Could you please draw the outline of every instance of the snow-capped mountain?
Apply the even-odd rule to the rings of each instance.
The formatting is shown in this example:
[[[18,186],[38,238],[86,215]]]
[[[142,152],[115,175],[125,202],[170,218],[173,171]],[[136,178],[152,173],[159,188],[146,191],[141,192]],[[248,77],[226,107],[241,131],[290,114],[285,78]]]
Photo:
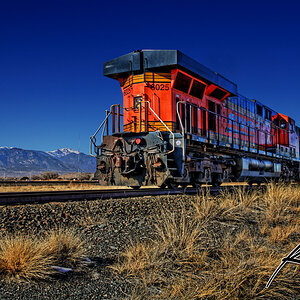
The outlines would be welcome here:
[[[95,172],[96,166],[96,159],[90,156],[71,149],[65,148],[47,152],[32,150],[27,150],[11,147],[0,147],[0,176],[15,176],[14,174],[31,174],[31,173],[35,174],[49,171],[53,171],[61,173],[76,172]]]
[[[80,154],[80,152],[69,148],[61,148],[63,149],[53,150],[55,151],[51,151],[45,152],[48,154],[56,158],[60,158],[64,156],[68,155],[72,153],[73,154]]]
[[[66,148],[62,148],[64,149],[60,149],[53,151],[49,151],[47,154],[57,159],[62,163],[63,163],[66,168],[71,169],[74,171],[85,172],[95,172],[96,166],[96,160],[95,158],[85,154],[72,149]]]

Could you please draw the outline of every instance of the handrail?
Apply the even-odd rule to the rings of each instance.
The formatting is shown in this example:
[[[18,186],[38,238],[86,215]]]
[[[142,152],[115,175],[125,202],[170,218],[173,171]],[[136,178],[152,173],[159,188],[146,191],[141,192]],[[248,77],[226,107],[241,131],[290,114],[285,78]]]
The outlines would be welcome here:
[[[107,125],[107,122],[109,117],[113,112],[113,108],[119,105],[120,104],[112,104],[109,111],[105,111],[107,112],[106,116],[104,120],[100,125],[94,134],[95,135],[90,136],[90,155],[94,157],[96,157],[96,156],[92,154],[92,143],[95,147],[96,145],[96,136],[103,126],[104,125],[105,125],[102,132],[102,140],[103,138],[105,129]],[[121,106],[120,107],[121,109]]]
[[[260,129],[255,126],[255,127],[236,121],[228,117],[220,115],[214,112],[208,111],[205,107],[200,107],[192,103],[185,101],[178,101],[176,104],[176,112],[180,124],[182,136],[183,154],[183,161],[185,158],[185,131],[179,109],[179,105],[188,103],[192,107],[197,107],[197,110],[201,110],[208,113],[216,116],[220,119],[221,118],[228,121],[228,123],[231,122],[237,126],[239,126],[239,132],[241,125],[249,130],[247,131],[252,130],[256,131],[257,134],[261,133],[265,135],[265,139],[268,136],[272,137],[276,137],[280,131],[284,134],[288,134],[291,132],[290,130],[282,129],[271,122],[270,131]],[[118,104],[113,104],[110,108],[104,120],[100,125],[94,134],[94,135],[90,136],[90,156],[97,157],[92,154],[92,143],[96,148],[96,136],[104,125],[102,133],[102,139],[106,128],[108,131],[108,120],[110,115],[114,114],[115,108],[117,106],[127,111],[130,109],[126,108],[128,109],[122,107]],[[172,137],[172,150],[169,151],[168,154],[173,152],[175,149],[175,135],[159,116],[151,106],[150,101],[143,100],[139,103],[145,102],[143,103],[148,103],[148,107],[155,116],[163,125],[170,133]],[[233,143],[234,134],[233,136],[233,129],[231,137]],[[248,138],[248,142],[250,142],[250,138]],[[121,113],[119,116],[123,116]],[[276,143],[278,146],[278,141]],[[248,147],[250,148],[250,143]],[[256,145],[259,147],[259,144]]]
[[[215,115],[218,119],[218,123],[220,119],[226,120],[229,124],[231,121],[232,127],[232,135],[227,137],[231,137],[233,143],[234,136],[233,127],[234,124],[239,127],[239,135],[241,132],[241,126],[243,126],[249,132],[251,131],[249,130],[254,130],[257,134],[258,135],[260,133],[264,134],[266,140],[268,136],[271,138],[273,138],[277,136],[278,132],[278,130],[280,130],[284,133],[289,133],[289,131],[280,128],[275,125],[270,128],[270,131],[259,129],[261,128],[253,127],[251,126],[232,119],[228,117],[220,115],[218,113],[210,111],[203,107],[200,107],[192,103],[190,103],[186,101],[178,101],[176,104],[176,111],[181,129],[182,134],[183,144],[185,141],[184,136],[186,132],[184,127],[183,124],[179,109],[179,105],[184,104],[184,105],[188,104],[192,107],[196,107],[197,109],[198,110],[203,111],[208,114]],[[185,149],[183,146],[183,158],[185,158]],[[250,138],[248,135],[248,142],[250,143]],[[219,134],[219,128],[216,132]],[[259,147],[260,144],[258,142],[257,147]],[[268,151],[266,147],[265,152]],[[248,148],[250,148],[250,144],[249,144]],[[208,134],[208,139],[210,139],[209,136]],[[219,138],[218,136],[218,140],[219,142]],[[257,148],[257,152],[258,150],[259,148]],[[240,143],[239,146],[241,146]]]
[[[229,120],[238,124],[240,124],[246,127],[254,129],[266,134],[269,134],[274,136],[276,134],[271,134],[271,132],[259,129],[260,128],[250,126],[250,125],[243,124],[230,118],[216,113],[212,111],[207,110],[205,107],[200,107],[192,103],[185,101],[178,101],[177,103],[183,104],[187,104],[187,103],[193,107],[195,107],[199,109],[200,110],[208,112],[210,114],[217,115],[215,116],[220,116],[221,118]],[[275,126],[271,129],[276,130],[280,130],[284,132],[286,134],[292,133],[295,131],[283,129],[273,123],[269,123],[273,126]],[[177,112],[177,114],[180,122],[182,126],[180,114],[178,115],[178,109]]]
[[[271,133],[271,132],[260,129],[259,128],[250,126],[237,121],[230,118],[216,113],[208,110],[206,108],[195,105],[186,101],[178,101],[177,104],[177,115],[178,115],[181,127],[182,128],[183,128],[183,124],[182,123],[180,114],[178,110],[178,104],[185,104],[187,103],[193,107],[199,108],[198,109],[209,113],[210,114],[221,117],[223,119],[228,120],[237,124],[243,125],[245,127],[252,128],[250,129],[256,130],[265,134],[272,135],[270,136],[274,136],[276,135]],[[291,131],[283,129],[275,125],[274,126],[276,127],[271,129],[276,130],[281,130],[285,132],[286,134],[291,132]],[[184,130],[183,131],[184,133]]]
[[[150,105],[150,101],[142,100],[144,101],[140,101],[140,103],[148,103],[148,106],[151,111],[158,119],[170,133],[172,136],[172,145],[173,149],[168,152],[167,154],[169,154],[173,152],[174,152],[175,148],[175,138],[174,134],[169,128],[155,112],[151,107]]]
[[[106,116],[106,118],[104,120],[93,135],[90,138],[90,155],[94,157],[96,157],[96,156],[92,154],[92,143],[93,143],[95,147],[96,145],[96,136],[101,129],[104,124],[106,124],[107,120],[111,113],[110,111]]]
[[[183,152],[183,160],[185,160],[185,128],[183,128],[183,126],[179,110],[179,104],[184,104],[187,102],[185,101],[178,101],[176,104],[176,112],[180,123],[182,134],[182,142],[183,148],[182,146]]]

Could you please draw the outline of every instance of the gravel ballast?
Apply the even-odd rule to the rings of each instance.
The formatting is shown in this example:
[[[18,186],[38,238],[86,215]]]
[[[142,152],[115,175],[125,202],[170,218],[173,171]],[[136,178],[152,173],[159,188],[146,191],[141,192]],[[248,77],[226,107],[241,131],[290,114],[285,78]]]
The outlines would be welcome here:
[[[155,217],[160,212],[162,207],[172,208],[172,210],[181,209],[182,200],[189,206],[192,196],[163,196],[161,197],[148,197],[128,199],[87,201],[43,204],[36,204],[21,206],[5,206],[0,208],[0,231],[2,236],[8,233],[32,234],[33,236],[45,234],[51,230],[59,228],[73,228],[84,236],[87,249],[87,255],[94,263],[90,266],[84,267],[69,274],[54,277],[51,281],[37,282],[21,282],[0,280],[0,299],[123,299],[129,297],[133,288],[132,284],[116,276],[109,267],[117,260],[120,254],[132,241],[148,239],[152,238],[154,233]]]

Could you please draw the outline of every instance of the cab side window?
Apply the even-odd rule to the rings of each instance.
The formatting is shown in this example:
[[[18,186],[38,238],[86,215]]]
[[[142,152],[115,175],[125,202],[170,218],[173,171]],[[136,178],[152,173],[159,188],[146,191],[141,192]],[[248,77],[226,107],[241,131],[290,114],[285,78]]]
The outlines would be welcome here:
[[[280,128],[282,129],[286,129],[286,121],[282,119],[280,122]]]

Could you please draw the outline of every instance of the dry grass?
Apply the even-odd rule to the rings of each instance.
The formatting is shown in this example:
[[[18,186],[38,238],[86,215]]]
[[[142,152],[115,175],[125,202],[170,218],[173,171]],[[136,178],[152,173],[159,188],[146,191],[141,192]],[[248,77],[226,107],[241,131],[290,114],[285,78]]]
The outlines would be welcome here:
[[[86,253],[85,243],[82,235],[78,234],[75,230],[71,229],[58,229],[53,231],[49,233],[43,241],[43,245],[45,253],[50,256],[53,256],[55,260],[58,265],[67,266],[73,266],[77,264],[79,258],[83,257]]]
[[[115,272],[131,281],[135,287],[135,294],[143,295],[143,298],[176,299],[236,299],[271,298],[280,299],[297,296],[300,291],[300,280],[299,267],[292,265],[287,265],[278,275],[268,290],[264,288],[269,278],[283,257],[289,253],[299,242],[300,238],[299,226],[300,220],[300,187],[270,184],[265,191],[247,192],[242,189],[238,189],[233,193],[225,193],[216,198],[212,198],[201,195],[189,207],[183,205],[180,212],[162,210],[157,216],[156,235],[155,240],[132,242],[120,257],[119,262],[111,267]]]
[[[47,279],[53,272],[50,266],[54,263],[54,257],[45,253],[42,243],[38,240],[29,236],[6,236],[0,240],[0,276],[11,279],[11,278],[28,280],[35,279]]]
[[[55,184],[39,185],[31,184],[29,181],[27,185],[21,186],[0,186],[0,193],[13,192],[19,192],[52,191],[85,190],[98,190],[113,189],[111,188],[118,189],[131,189],[130,187],[120,186],[102,186],[97,184],[93,184],[83,183],[82,184],[74,183],[71,180],[70,183],[66,185],[67,184],[60,184],[62,185]],[[143,186],[145,187],[140,187],[143,188],[158,188],[155,186]],[[244,185],[246,184],[244,183],[236,183],[237,186]],[[48,182],[51,183],[51,181]]]
[[[79,258],[85,254],[84,242],[82,237],[71,230],[61,230],[51,232],[45,237],[41,237],[35,238],[28,235],[9,235],[1,237],[0,242],[0,277],[7,279],[28,280],[40,280],[49,279],[54,273],[53,265],[57,265],[65,267],[70,266],[75,267]]]
[[[28,192],[49,191],[53,191],[84,190],[96,190],[110,188],[108,187],[101,187],[100,185],[88,184],[72,184],[72,181],[70,184],[66,185],[54,185],[56,184],[50,185],[41,185],[41,186],[28,183],[28,185],[22,186],[0,186],[0,193],[15,192]]]
[[[80,190],[96,190],[117,189],[131,189],[130,187],[118,186],[103,186],[96,184],[75,184],[71,183],[67,185],[53,185],[36,185],[28,183],[28,185],[22,186],[0,186],[0,193],[19,192],[29,192],[50,191],[59,191]],[[140,187],[143,188],[150,188],[148,187]],[[152,188],[158,188],[154,186],[153,186]]]
[[[300,187],[298,186],[286,185],[282,183],[277,184],[279,185],[272,184],[268,185],[266,190],[262,198],[262,203],[264,211],[264,216],[263,221],[272,226],[275,226],[281,224],[286,224],[294,221],[296,219],[293,217],[299,217],[300,209]]]

